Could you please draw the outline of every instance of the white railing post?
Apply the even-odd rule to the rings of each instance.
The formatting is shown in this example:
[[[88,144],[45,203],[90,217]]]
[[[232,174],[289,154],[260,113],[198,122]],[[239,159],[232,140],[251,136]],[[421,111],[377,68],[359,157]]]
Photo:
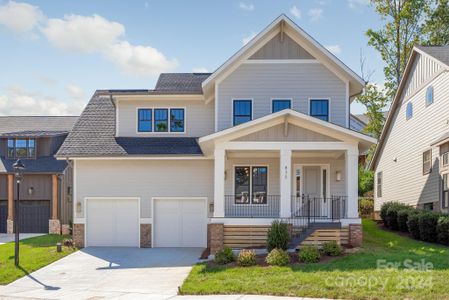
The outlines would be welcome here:
[[[347,149],[345,157],[346,161],[346,181],[347,203],[347,218],[359,218],[358,209],[358,149],[356,146],[355,148]]]
[[[214,152],[214,213],[214,217],[224,217],[225,213],[224,185],[225,183],[225,149],[215,149]]]
[[[291,162],[292,150],[280,150],[280,217],[282,218],[291,217],[291,184],[292,180],[291,175]]]

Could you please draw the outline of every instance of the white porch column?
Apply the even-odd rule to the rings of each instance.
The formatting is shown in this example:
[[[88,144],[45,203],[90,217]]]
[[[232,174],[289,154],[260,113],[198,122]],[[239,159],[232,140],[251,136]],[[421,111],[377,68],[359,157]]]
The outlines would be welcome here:
[[[291,164],[292,150],[280,150],[280,217],[282,218],[291,216],[291,181],[292,183],[291,174]]]
[[[224,177],[225,169],[225,149],[215,149],[214,154],[214,213],[214,217],[224,217],[225,207],[224,187],[225,181],[225,175]]]
[[[346,188],[348,200],[347,207],[347,218],[359,218],[358,211],[358,147],[356,146],[346,150]]]

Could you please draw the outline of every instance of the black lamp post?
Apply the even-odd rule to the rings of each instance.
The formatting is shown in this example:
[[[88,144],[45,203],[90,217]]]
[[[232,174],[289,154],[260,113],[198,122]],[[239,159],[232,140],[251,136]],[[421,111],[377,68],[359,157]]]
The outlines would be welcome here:
[[[15,174],[17,189],[17,198],[15,204],[14,222],[15,242],[15,267],[19,266],[19,231],[20,233],[19,224],[20,221],[19,216],[19,211],[20,207],[19,202],[20,198],[20,183],[22,178],[22,174],[25,167],[23,163],[22,163],[20,159],[18,159],[13,165],[14,170]]]

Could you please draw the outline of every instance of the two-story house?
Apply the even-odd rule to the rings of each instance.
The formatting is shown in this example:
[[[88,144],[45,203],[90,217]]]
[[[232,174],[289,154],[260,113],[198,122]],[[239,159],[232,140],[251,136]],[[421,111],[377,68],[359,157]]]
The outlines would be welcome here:
[[[63,226],[66,234],[72,218],[73,207],[72,202],[72,174],[70,164],[63,160],[56,160],[54,155],[61,145],[76,121],[78,117],[24,116],[0,117],[0,233],[13,233],[14,211],[15,207],[14,203],[17,198],[17,189],[13,165],[19,158],[25,166],[20,188],[19,229],[21,233],[60,233]]]
[[[448,169],[449,131],[449,46],[414,46],[396,95],[394,99],[370,167],[375,171],[375,211],[379,211],[382,204],[386,202],[395,201],[419,208],[438,211],[448,212],[449,200]]]
[[[209,246],[213,252],[225,246],[238,248],[263,244],[267,228],[273,220],[281,220],[302,228],[326,226],[345,230],[341,242],[360,243],[361,222],[357,208],[358,155],[376,143],[375,139],[350,129],[350,105],[354,96],[362,92],[364,81],[356,74],[286,16],[282,14],[213,73],[195,73],[161,74],[154,90],[102,90],[95,93],[57,154],[58,159],[72,159],[74,172],[74,241],[79,246],[202,247]]]

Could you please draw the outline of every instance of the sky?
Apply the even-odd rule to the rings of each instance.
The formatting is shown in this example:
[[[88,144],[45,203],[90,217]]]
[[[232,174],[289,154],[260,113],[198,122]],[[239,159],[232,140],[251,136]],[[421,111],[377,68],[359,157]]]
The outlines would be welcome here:
[[[255,0],[251,1],[215,0],[150,0],[128,1],[110,0],[6,1],[0,0],[0,65],[2,71],[0,77],[0,115],[79,115],[96,89],[153,89],[160,72],[212,72],[237,51],[255,35],[281,14],[285,14],[360,75],[360,52],[366,57],[365,70],[372,74],[370,81],[379,84],[383,83],[383,63],[378,53],[367,45],[366,29],[381,27],[382,21],[369,4],[369,0]],[[351,112],[355,114],[364,112],[363,105],[352,103]]]

